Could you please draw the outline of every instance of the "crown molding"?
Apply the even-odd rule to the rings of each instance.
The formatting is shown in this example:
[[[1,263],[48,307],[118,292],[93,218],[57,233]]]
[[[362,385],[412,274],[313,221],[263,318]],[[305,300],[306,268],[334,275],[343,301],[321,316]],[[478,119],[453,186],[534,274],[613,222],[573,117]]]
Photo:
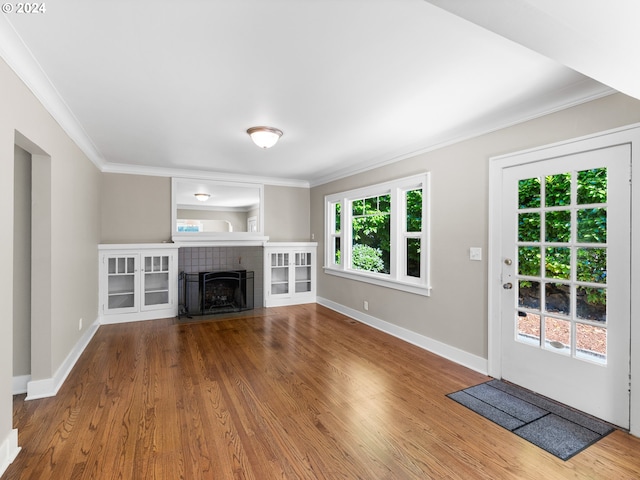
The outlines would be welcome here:
[[[8,15],[1,15],[0,20],[0,56],[16,74],[67,134],[96,166],[101,169],[105,162],[101,154],[61,96],[8,19]]]
[[[208,171],[181,169],[158,168],[106,162],[90,138],[42,68],[8,19],[6,15],[0,15],[0,56],[34,95],[43,106],[71,139],[89,159],[101,172],[173,177],[182,177],[237,182],[258,183],[267,185],[309,188],[309,182],[304,180],[263,177],[235,174],[219,173]]]
[[[579,93],[572,99],[561,104],[554,102],[554,92],[550,93],[547,101],[542,102],[542,107],[522,117],[516,112],[503,121],[488,121],[480,127],[459,130],[451,134],[446,138],[437,138],[425,145],[416,145],[407,148],[406,152],[388,156],[371,159],[365,163],[348,168],[336,170],[326,175],[309,180],[265,177],[197,170],[149,167],[107,162],[99,151],[10,22],[7,15],[0,15],[0,55],[69,136],[96,167],[102,172],[172,177],[182,177],[255,183],[277,186],[308,188],[318,186],[400,161],[543,116],[612,94],[617,91],[603,85],[599,89],[589,88],[587,79],[581,84],[573,85]]]
[[[264,177],[236,174],[219,173],[208,171],[181,169],[159,168],[112,163],[106,162],[90,138],[42,68],[8,19],[7,15],[0,15],[0,56],[34,95],[71,139],[101,172],[174,177],[181,177],[238,182],[257,183],[268,185],[305,188],[310,188],[310,183],[305,180]]]
[[[136,175],[142,175],[168,177],[176,177],[206,180],[212,180],[232,182],[262,184],[266,185],[290,187],[307,188],[311,187],[309,181],[304,180],[257,176],[198,170],[157,167],[112,163],[107,163],[102,167],[102,172],[107,173],[114,173]]]
[[[589,88],[590,80],[586,78],[573,86],[584,87],[585,92],[561,104],[553,101],[553,95],[560,92],[551,92],[547,101],[543,103],[543,108],[525,115],[519,115],[516,107],[511,115],[501,121],[487,122],[480,127],[465,129],[461,129],[445,138],[434,139],[428,145],[409,148],[407,152],[395,156],[372,159],[363,164],[335,171],[330,174],[316,178],[309,182],[311,187],[315,187],[345,178],[414,157],[484,135],[520,124],[614,94],[619,92],[601,83],[597,88]]]

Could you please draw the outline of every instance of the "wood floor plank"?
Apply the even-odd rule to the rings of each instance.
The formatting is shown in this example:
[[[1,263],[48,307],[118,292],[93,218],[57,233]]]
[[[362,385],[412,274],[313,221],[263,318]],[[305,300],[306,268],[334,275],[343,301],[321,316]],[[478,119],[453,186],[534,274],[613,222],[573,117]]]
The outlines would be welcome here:
[[[14,399],[14,420],[22,450],[0,480],[35,479],[255,479],[504,479],[635,479],[640,478],[640,439],[618,430],[564,462],[447,398],[446,394],[486,381],[486,377],[315,304],[301,306],[260,309],[222,319],[163,320],[101,326],[55,398],[27,401],[20,395]]]

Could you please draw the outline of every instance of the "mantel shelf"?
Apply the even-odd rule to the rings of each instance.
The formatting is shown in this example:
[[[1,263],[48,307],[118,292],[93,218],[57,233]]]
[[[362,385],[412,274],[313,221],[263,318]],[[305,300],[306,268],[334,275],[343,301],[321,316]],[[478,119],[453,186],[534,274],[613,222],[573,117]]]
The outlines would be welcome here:
[[[224,236],[204,238],[200,237],[196,238],[184,238],[174,239],[173,245],[180,247],[211,247],[244,246],[265,246],[269,239],[269,236],[246,235],[236,237]]]

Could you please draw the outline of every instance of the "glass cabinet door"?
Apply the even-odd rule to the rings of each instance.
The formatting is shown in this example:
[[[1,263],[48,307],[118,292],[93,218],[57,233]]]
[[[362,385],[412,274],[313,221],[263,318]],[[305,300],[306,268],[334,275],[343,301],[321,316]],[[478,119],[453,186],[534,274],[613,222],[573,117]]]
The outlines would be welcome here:
[[[312,303],[316,301],[316,244],[309,242],[275,242],[265,247],[264,264],[264,303],[265,307]]]
[[[299,252],[295,254],[295,292],[298,293],[311,291],[311,284],[312,280],[311,275],[311,252]]]
[[[121,310],[132,309],[136,307],[135,296],[136,274],[136,256],[112,256],[107,258],[107,308],[110,310]]]
[[[271,295],[281,295],[289,293],[289,253],[275,253],[271,253]]]
[[[169,303],[169,271],[170,255],[149,255],[143,257],[143,306],[165,305]]]

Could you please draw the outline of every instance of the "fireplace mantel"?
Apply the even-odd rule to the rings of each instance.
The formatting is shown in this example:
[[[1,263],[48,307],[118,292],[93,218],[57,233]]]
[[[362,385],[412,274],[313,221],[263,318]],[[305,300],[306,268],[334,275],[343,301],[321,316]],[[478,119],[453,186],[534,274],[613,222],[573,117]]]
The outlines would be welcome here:
[[[174,242],[174,245],[178,247],[207,247],[260,246],[265,246],[269,239],[269,236],[243,235],[238,235],[238,232],[233,236],[214,234],[204,237],[200,234],[201,236],[190,239],[181,238],[179,241]]]

